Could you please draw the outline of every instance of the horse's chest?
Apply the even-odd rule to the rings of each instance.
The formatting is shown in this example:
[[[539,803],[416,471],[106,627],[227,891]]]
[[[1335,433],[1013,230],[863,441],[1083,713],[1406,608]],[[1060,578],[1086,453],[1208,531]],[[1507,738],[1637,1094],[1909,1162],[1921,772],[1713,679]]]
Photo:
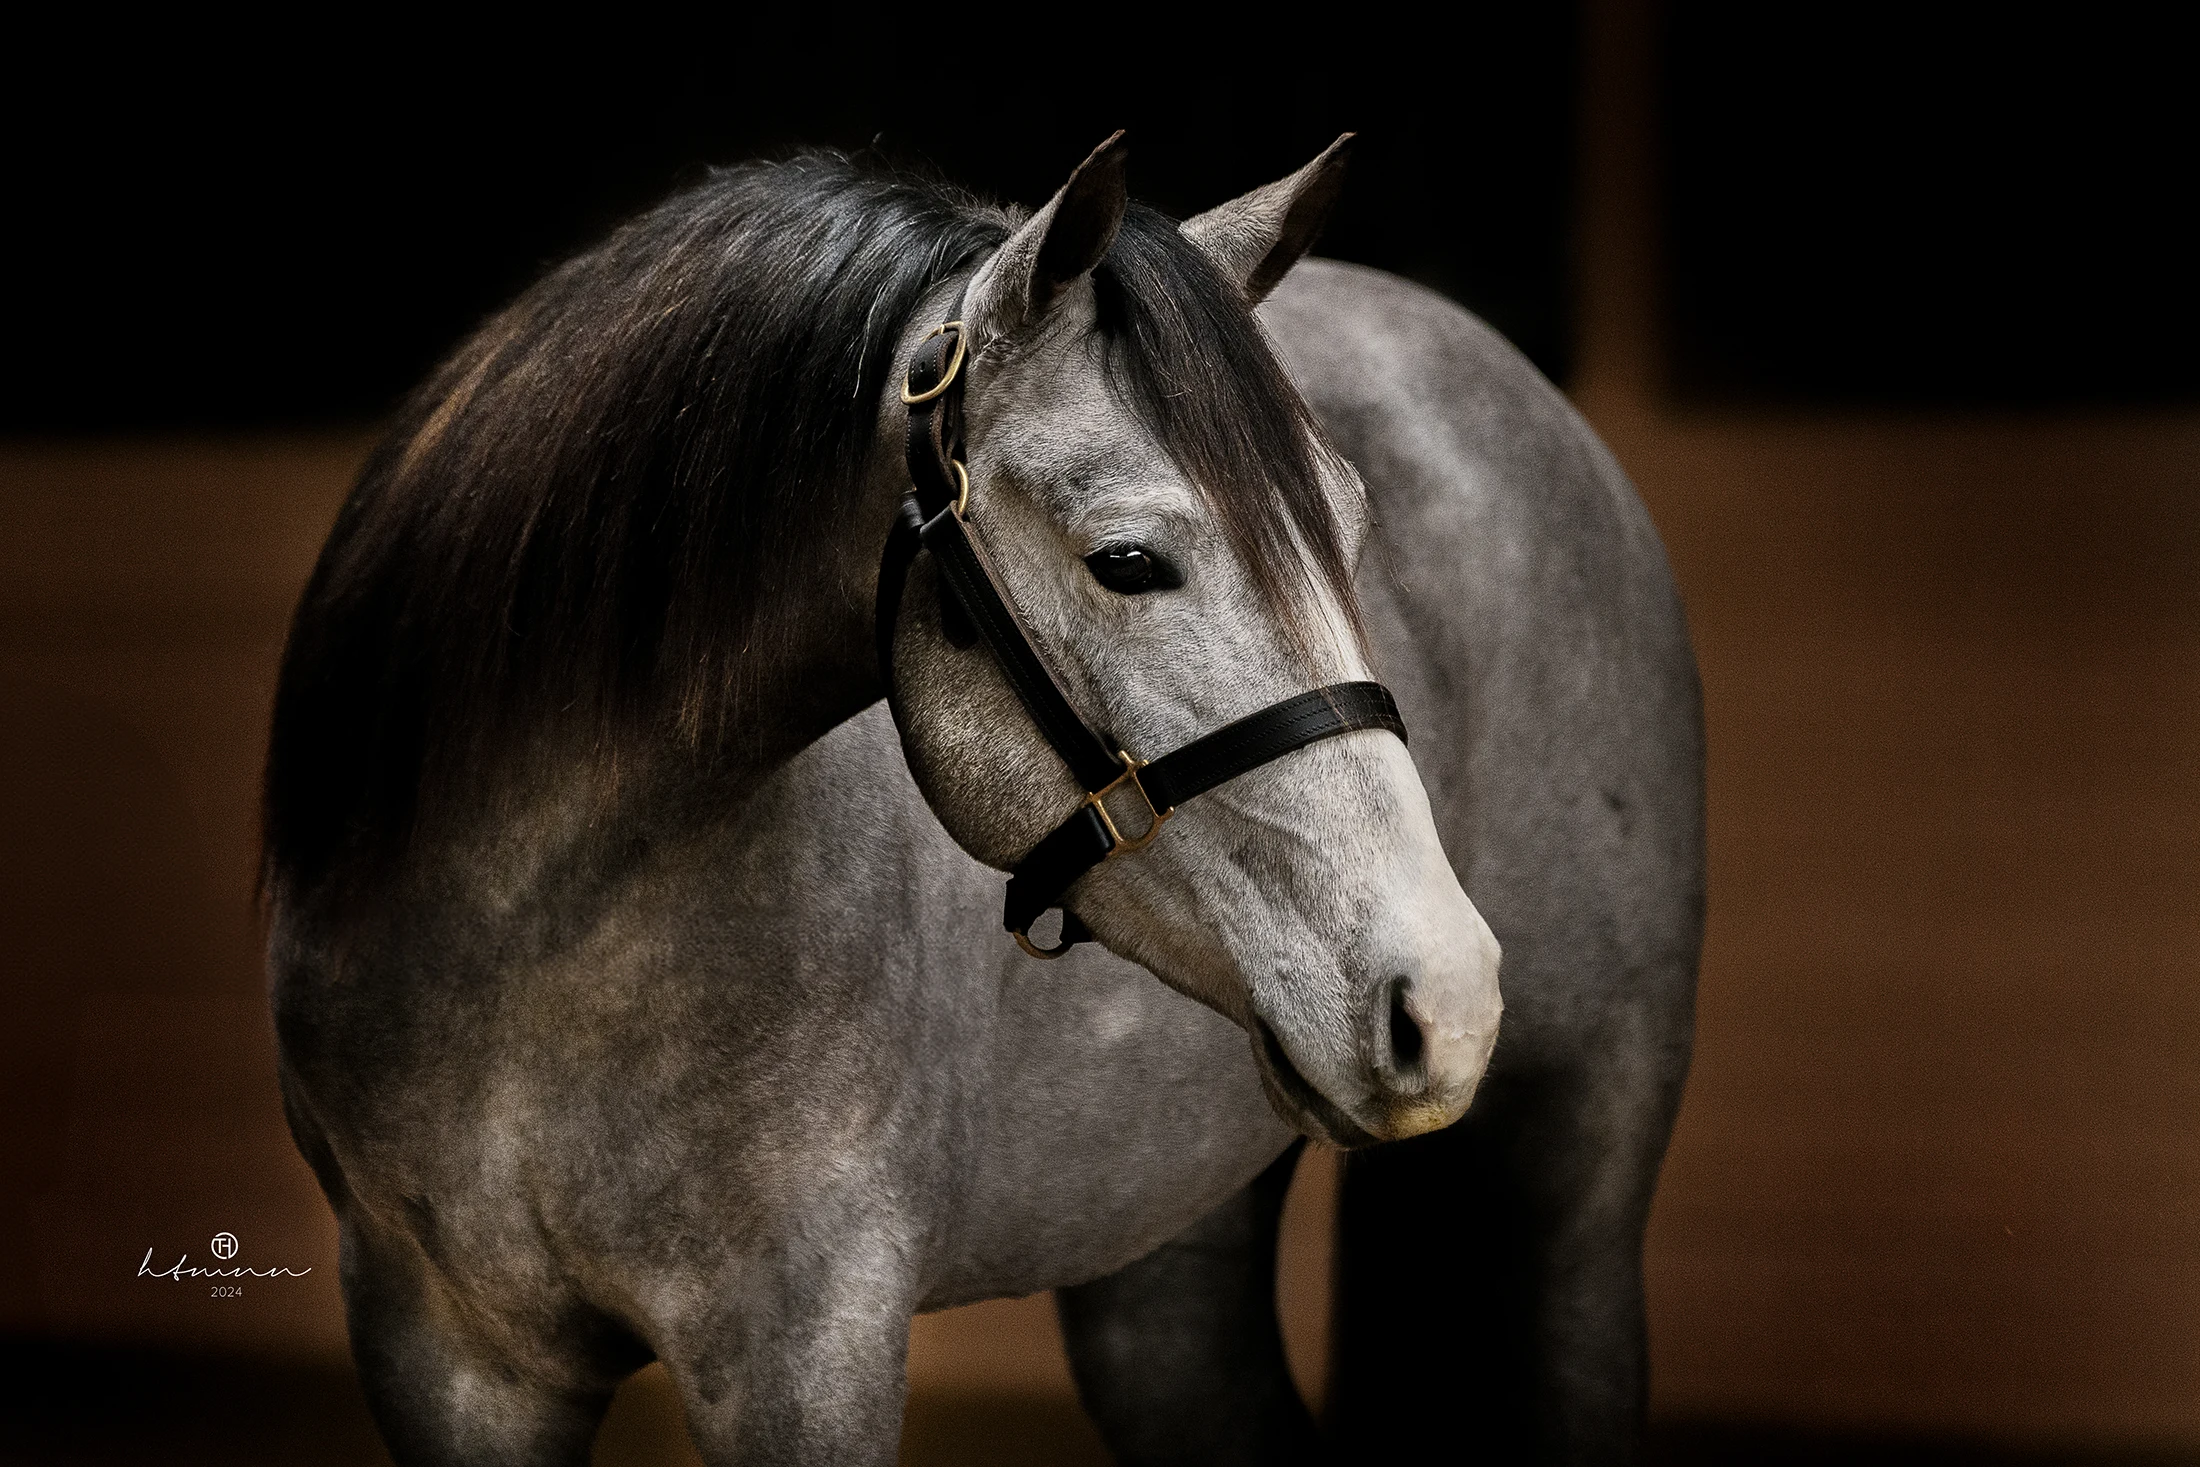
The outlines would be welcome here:
[[[1007,991],[993,1035],[993,1061],[983,1093],[972,1097],[956,1204],[925,1299],[926,1308],[1079,1282],[1112,1271],[1173,1237],[1255,1177],[1294,1137],[1269,1108],[1243,1031],[1132,966],[1108,958]]]

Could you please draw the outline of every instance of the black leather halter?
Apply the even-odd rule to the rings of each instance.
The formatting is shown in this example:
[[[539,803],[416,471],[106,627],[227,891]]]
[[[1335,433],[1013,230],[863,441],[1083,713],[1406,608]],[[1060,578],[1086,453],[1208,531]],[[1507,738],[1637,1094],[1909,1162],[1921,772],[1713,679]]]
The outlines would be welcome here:
[[[964,370],[971,343],[961,321],[948,321],[931,332],[914,352],[901,392],[907,408],[906,456],[911,480],[884,552],[878,586],[876,637],[881,674],[891,692],[893,639],[907,573],[919,550],[930,552],[951,603],[942,609],[957,640],[983,639],[1031,717],[1087,793],[1077,810],[1038,843],[1013,869],[1006,893],[1004,927],[1035,958],[1055,958],[1092,934],[1065,906],[1060,941],[1052,948],[1038,947],[1028,936],[1029,928],[1082,874],[1109,857],[1148,845],[1180,804],[1240,774],[1313,742],[1359,729],[1383,729],[1405,738],[1404,726],[1389,690],[1374,682],[1340,683],[1283,700],[1147,763],[1101,739],[1078,715],[1025,625],[967,518],[970,484],[962,459]],[[1127,788],[1145,806],[1146,826],[1130,834],[1119,829],[1105,799]]]

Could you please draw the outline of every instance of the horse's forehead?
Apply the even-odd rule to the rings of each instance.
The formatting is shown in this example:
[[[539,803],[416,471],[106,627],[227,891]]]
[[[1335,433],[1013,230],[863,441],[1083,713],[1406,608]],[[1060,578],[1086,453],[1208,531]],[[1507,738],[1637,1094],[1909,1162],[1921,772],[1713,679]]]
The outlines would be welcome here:
[[[988,459],[1039,489],[1070,493],[1117,494],[1135,490],[1141,497],[1174,500],[1190,496],[1171,459],[1109,381],[1101,345],[1091,334],[1064,334],[1008,365],[979,393],[974,425],[981,450]]]
[[[1032,431],[1097,433],[1132,429],[1136,425],[1109,385],[1104,340],[1084,322],[1064,322],[1022,346],[983,382],[975,397],[981,424],[1008,433],[1025,434]]]

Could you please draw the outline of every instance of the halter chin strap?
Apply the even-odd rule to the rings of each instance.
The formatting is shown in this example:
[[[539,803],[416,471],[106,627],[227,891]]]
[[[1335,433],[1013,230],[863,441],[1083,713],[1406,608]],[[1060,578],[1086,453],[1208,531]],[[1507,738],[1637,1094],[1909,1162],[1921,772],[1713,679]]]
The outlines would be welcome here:
[[[1079,807],[1016,864],[1007,887],[1003,924],[1025,951],[1037,958],[1055,958],[1092,934],[1066,906],[1057,945],[1044,949],[1030,941],[1029,928],[1083,874],[1109,857],[1149,845],[1179,805],[1225,781],[1308,744],[1358,729],[1383,729],[1405,739],[1405,729],[1391,694],[1376,682],[1345,682],[1285,699],[1147,763],[1102,739],[1082,720],[1036,644],[967,518],[970,483],[963,462],[963,391],[971,342],[962,321],[936,327],[914,352],[901,392],[907,411],[906,456],[912,487],[905,494],[882,557],[876,612],[876,643],[881,674],[891,692],[893,639],[908,571],[919,551],[931,553],[946,593],[941,610],[948,634],[959,646],[984,641],[1033,721],[1087,792]],[[1116,811],[1138,816],[1129,832],[1117,826]]]

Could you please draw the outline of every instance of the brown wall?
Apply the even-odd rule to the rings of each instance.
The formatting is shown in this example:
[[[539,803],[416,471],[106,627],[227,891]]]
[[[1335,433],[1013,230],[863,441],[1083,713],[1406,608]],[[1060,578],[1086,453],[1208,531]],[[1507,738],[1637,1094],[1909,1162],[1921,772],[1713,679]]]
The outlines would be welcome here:
[[[2083,1437],[2200,1439],[2200,533],[2200,414],[2024,420],[1769,416],[1681,412],[1595,386],[1583,396],[1654,507],[1687,594],[1704,668],[1711,754],[1712,908],[1695,1071],[1650,1239],[1657,1401],[1662,1411]],[[0,941],[14,1021],[6,1025],[0,1330],[315,1351],[338,1346],[331,1229],[276,1111],[250,904],[254,777],[283,618],[359,448],[342,441],[8,450],[0,463],[0,732],[10,795],[0,813]],[[1045,1311],[1003,1307],[921,1333],[917,1378],[953,1390],[1016,1381],[1062,1384],[1059,1363],[1022,1345]],[[131,1276],[144,1249],[197,1254],[224,1227],[257,1259],[316,1266],[310,1280],[224,1306]],[[1296,1242],[1300,1355],[1318,1354],[1318,1223]]]
[[[288,1145],[272,1090],[272,1037],[262,997],[252,896],[258,763],[284,624],[361,448],[346,441],[12,448],[0,453],[0,753],[9,795],[0,805],[0,959],[15,1021],[0,1026],[6,1120],[0,1131],[0,1330],[147,1341],[212,1342],[270,1350],[338,1347],[332,1231],[311,1180]],[[316,1268],[305,1280],[248,1289],[244,1299],[215,1306],[202,1288],[133,1277],[147,1246],[164,1268],[186,1249],[205,1265],[208,1238],[224,1228],[244,1240],[238,1262]]]
[[[1711,923],[1702,979],[1697,1063],[1649,1243],[1660,1400],[1668,1409],[2060,1435],[2200,1437],[2200,738],[2200,417],[2021,421],[1769,420],[1614,408],[1598,417],[1652,503],[1687,591],[1704,671],[1710,749]]]
[[[1710,923],[1702,974],[1697,1059],[1649,1235],[1655,1405],[1661,1412],[2083,1441],[2200,1441],[2200,409],[2118,413],[1767,412],[1678,405],[1662,394],[1649,6],[1594,0],[1586,92],[1582,367],[1573,394],[1637,480],[1665,537],[1689,608],[1703,672],[1710,757]]]

